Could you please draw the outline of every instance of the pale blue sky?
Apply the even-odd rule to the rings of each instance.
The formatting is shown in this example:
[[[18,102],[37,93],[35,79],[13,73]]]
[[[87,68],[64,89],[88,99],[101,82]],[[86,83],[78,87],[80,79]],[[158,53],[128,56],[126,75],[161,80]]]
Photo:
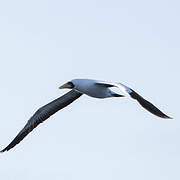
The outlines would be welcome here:
[[[25,1],[21,0],[14,1],[0,1],[0,54],[1,108],[0,147],[2,148],[9,143],[24,125],[32,114],[41,106],[60,96],[67,91],[57,90],[60,85],[74,78],[91,78],[103,80],[121,82],[131,87],[153,103],[167,114],[174,117],[173,121],[163,120],[154,116],[143,109],[134,101],[129,98],[100,100],[83,96],[67,108],[56,114],[38,127],[18,145],[10,151],[0,155],[0,177],[4,180],[30,180],[35,179],[52,180],[117,180],[121,179],[126,180],[179,180],[180,154],[180,147],[179,140],[180,134],[179,109],[180,105],[179,100],[180,87],[179,83],[180,71],[180,10],[179,12],[180,2],[176,0],[154,0],[150,1],[136,0],[120,1],[116,0],[66,1],[50,0],[52,1],[38,0]]]

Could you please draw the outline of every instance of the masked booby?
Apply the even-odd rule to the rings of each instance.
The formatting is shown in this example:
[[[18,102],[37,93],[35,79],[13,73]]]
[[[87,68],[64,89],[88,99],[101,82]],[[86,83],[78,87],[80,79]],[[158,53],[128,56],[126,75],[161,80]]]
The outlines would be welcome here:
[[[71,81],[70,81],[59,87],[59,89],[63,89],[65,88],[70,89],[72,90],[62,96],[42,107],[37,110],[34,114],[28,121],[24,127],[17,135],[12,141],[9,145],[2,150],[0,152],[4,152],[9,150],[15,146],[21,141],[36,127],[41,123],[57,112],[70,104],[84,94],[96,98],[101,98],[120,97],[124,97],[124,95],[118,94],[114,92],[109,88],[114,87],[120,88],[121,91],[126,95],[138,101],[140,105],[153,114],[159,117],[167,119],[172,119],[172,118],[168,116],[161,111],[151,103],[145,99],[133,90],[130,88],[121,83],[114,83],[95,80],[89,79],[75,79]]]

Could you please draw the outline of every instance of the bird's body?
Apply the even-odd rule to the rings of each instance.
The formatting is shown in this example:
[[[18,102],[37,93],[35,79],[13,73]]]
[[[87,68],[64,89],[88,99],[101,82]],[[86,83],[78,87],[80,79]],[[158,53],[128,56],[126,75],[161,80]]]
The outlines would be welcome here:
[[[123,93],[134,99],[138,101],[140,105],[153,114],[162,118],[171,119],[170,117],[165,114],[156,107],[153,104],[146,100],[132,89],[120,83],[112,83],[101,81],[89,79],[75,79],[73,80],[68,82],[61,86],[60,89],[69,88],[67,89],[72,89],[72,90],[64,95],[44,106],[37,110],[34,115],[30,118],[24,127],[13,140],[8,146],[1,151],[2,152],[10,150],[12,148],[27,136],[34,128],[47,119],[52,115],[70,104],[77,99],[82,95],[85,94],[91,97],[98,98],[120,97],[125,97],[122,95],[114,92],[109,88],[114,87],[116,87],[120,89]]]
[[[75,79],[71,81],[74,85],[74,89],[78,91],[91,97],[98,98],[103,98],[114,97],[114,94],[117,94],[115,93],[110,89],[109,88],[109,87],[102,84],[103,85],[101,85],[97,83],[101,81],[89,79]]]

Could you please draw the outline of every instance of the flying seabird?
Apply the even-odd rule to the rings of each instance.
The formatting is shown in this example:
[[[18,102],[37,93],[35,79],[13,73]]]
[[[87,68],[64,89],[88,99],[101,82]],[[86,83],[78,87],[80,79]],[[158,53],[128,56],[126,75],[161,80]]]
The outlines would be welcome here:
[[[172,119],[172,118],[168,116],[161,111],[151,103],[146,100],[141,96],[133,90],[130,88],[121,83],[114,83],[95,80],[89,79],[75,79],[70,81],[59,87],[59,89],[63,89],[65,88],[70,89],[72,90],[62,96],[42,107],[37,110],[34,114],[28,121],[24,127],[17,135],[12,141],[9,145],[2,150],[0,152],[4,152],[9,150],[12,148],[21,141],[36,127],[41,123],[57,112],[70,104],[77,99],[82,95],[85,94],[91,97],[98,98],[120,97],[124,97],[124,95],[118,94],[112,91],[111,88],[114,87],[120,88],[121,91],[125,94],[136,100],[140,103],[140,105],[153,114],[159,117],[168,119]]]

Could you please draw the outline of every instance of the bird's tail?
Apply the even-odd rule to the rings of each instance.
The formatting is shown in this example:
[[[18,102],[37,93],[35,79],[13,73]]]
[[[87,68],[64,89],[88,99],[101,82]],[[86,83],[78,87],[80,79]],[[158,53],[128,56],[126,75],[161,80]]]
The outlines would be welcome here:
[[[110,95],[112,95],[112,97],[126,97],[124,95],[118,94],[114,92]]]

